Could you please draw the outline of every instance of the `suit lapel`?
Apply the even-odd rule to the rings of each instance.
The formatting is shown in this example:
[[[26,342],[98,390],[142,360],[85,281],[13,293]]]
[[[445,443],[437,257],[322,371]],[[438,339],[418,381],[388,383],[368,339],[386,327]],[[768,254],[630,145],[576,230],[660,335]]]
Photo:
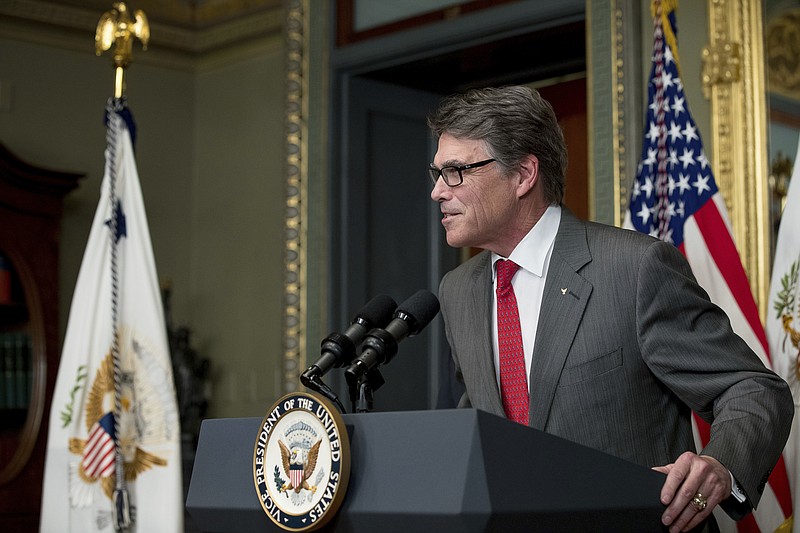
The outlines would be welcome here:
[[[587,242],[585,225],[571,214],[566,208],[562,208],[562,218],[548,269],[534,348],[529,388],[530,394],[530,426],[543,430],[548,419],[559,378],[591,293],[592,285],[576,272],[591,260]]]
[[[479,390],[486,392],[488,403],[493,413],[499,416],[505,416],[500,394],[497,384],[495,367],[493,357],[491,321],[492,292],[491,257],[490,252],[483,252],[484,257],[473,273],[473,281],[468,303],[471,315],[463,326],[474,330],[467,332],[467,337],[475,340],[469,353],[469,361],[463,361],[463,365],[478,369],[480,384]]]

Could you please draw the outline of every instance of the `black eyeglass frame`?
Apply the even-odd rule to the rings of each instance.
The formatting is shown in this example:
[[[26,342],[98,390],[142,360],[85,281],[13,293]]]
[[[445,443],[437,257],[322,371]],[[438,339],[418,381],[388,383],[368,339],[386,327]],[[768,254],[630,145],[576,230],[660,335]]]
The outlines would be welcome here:
[[[440,176],[447,186],[454,187],[461,185],[463,182],[463,178],[462,171],[482,167],[497,160],[493,158],[461,166],[445,166],[440,169],[438,169],[432,166],[428,169],[428,173],[434,188]],[[452,170],[456,172],[458,176],[458,182],[454,184],[450,183],[444,172],[450,170]]]

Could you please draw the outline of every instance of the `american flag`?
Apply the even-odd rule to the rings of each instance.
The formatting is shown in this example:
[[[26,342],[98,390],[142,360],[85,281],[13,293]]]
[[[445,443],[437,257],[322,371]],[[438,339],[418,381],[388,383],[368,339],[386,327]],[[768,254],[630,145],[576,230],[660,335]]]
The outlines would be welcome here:
[[[108,412],[92,426],[84,449],[83,456],[82,465],[86,474],[91,478],[107,477],[114,473],[115,465],[114,420],[113,413]]]
[[[648,106],[641,160],[637,172],[624,225],[673,244],[686,256],[699,283],[708,293],[712,301],[726,311],[735,332],[745,340],[766,366],[771,367],[766,337],[746,275],[734,243],[725,204],[716,184],[698,129],[690,114],[680,74],[677,44],[676,14],[677,0],[662,2],[655,0],[652,6],[654,17],[654,49],[648,87]],[[792,506],[785,464],[782,456],[770,477],[757,511],[735,524],[723,513],[715,512],[722,529],[729,531],[772,531],[791,522]],[[695,435],[700,449],[707,444],[711,433],[708,425],[695,415],[694,420]]]
[[[688,219],[694,215],[717,194],[718,190],[695,123],[689,113],[677,63],[670,46],[666,45],[661,24],[656,24],[656,43],[652,68],[648,88],[647,126],[641,159],[634,184],[629,208],[632,225],[635,229],[674,244],[683,250],[685,233],[684,225]],[[668,16],[674,24],[674,11]]]

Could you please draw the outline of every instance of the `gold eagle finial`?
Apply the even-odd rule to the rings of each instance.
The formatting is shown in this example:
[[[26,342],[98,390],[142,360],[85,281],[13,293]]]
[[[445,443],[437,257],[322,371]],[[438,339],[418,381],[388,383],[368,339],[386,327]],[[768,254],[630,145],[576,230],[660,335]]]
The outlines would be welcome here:
[[[143,50],[146,50],[150,35],[149,23],[143,10],[137,9],[132,14],[124,2],[115,2],[111,10],[104,13],[98,23],[95,37],[96,53],[99,57],[103,51],[109,50],[113,46],[113,60],[117,73],[115,96],[122,97],[122,84],[123,70],[129,65],[132,58],[132,49],[133,41],[137,38],[141,41]]]

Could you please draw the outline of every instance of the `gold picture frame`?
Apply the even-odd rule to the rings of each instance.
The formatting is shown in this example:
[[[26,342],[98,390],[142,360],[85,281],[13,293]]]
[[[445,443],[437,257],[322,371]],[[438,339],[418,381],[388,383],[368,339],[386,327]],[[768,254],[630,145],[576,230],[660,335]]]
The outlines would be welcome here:
[[[731,220],[733,236],[750,281],[750,285],[763,320],[766,314],[770,277],[770,260],[771,236],[769,216],[769,174],[767,126],[768,113],[766,91],[763,10],[762,0],[708,0],[708,45],[703,51],[703,88],[711,103],[711,161],[714,166],[718,185],[726,202]]]

